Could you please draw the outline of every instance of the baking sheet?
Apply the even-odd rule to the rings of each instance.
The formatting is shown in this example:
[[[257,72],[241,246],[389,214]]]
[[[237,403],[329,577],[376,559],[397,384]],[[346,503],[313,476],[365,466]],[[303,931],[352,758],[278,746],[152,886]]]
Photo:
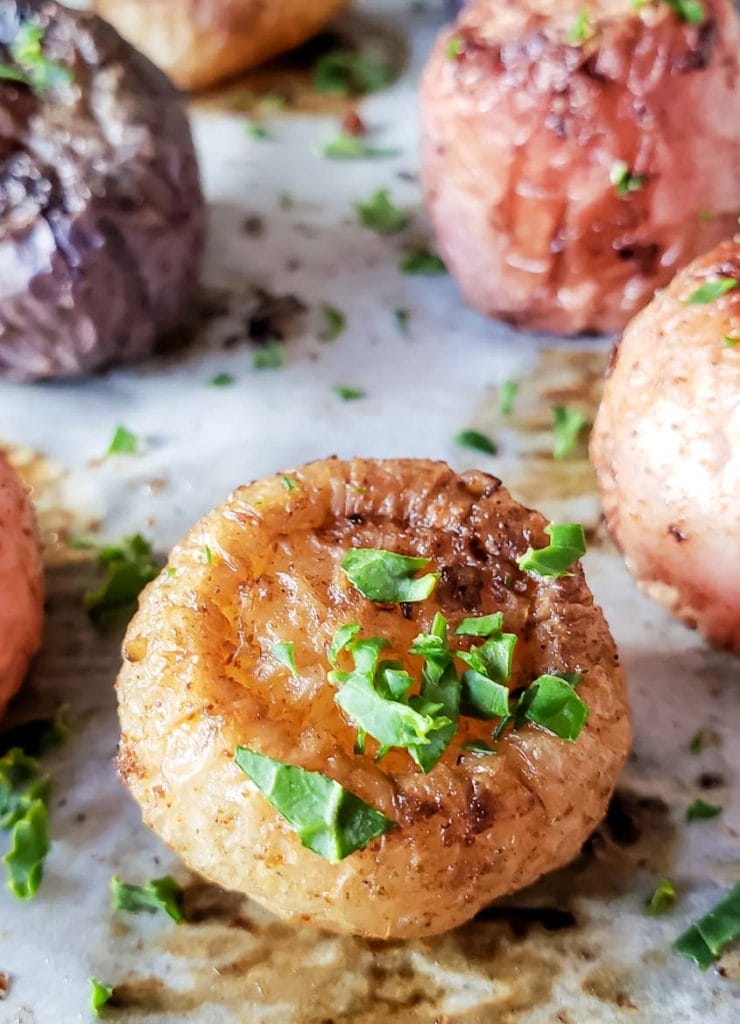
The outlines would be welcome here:
[[[394,86],[360,104],[375,143],[399,150],[397,158],[330,163],[317,152],[338,130],[339,105],[268,118],[269,140],[252,139],[244,130],[249,94],[232,91],[193,107],[194,126],[211,210],[201,328],[184,351],[87,382],[19,388],[0,384],[0,435],[36,490],[50,560],[48,621],[44,649],[12,717],[23,721],[67,704],[72,733],[69,744],[45,759],[55,781],[51,820],[53,845],[38,898],[26,906],[0,891],[0,970],[10,988],[0,1007],[0,1024],[64,1024],[90,1020],[87,979],[93,975],[117,986],[110,1018],[132,1024],[267,1022],[290,1024],[453,1021],[580,1024],[712,1022],[734,1024],[740,1019],[740,953],[736,947],[705,975],[669,951],[672,940],[740,876],[740,674],[738,661],[711,650],[639,593],[600,528],[593,479],[583,451],[561,466],[549,459],[549,404],[561,400],[593,413],[607,346],[604,341],[563,345],[488,322],[463,306],[451,279],[402,276],[397,269],[402,251],[429,240],[417,180],[416,79],[443,15],[442,7],[367,0],[342,22],[349,33],[374,33],[410,50],[408,70]],[[608,820],[575,863],[451,935],[420,942],[383,944],[292,930],[253,904],[198,881],[141,825],[138,810],[117,781],[111,763],[117,739],[112,683],[118,666],[119,633],[95,633],[81,608],[81,593],[96,579],[94,566],[67,551],[66,537],[96,530],[110,540],[141,530],[163,553],[234,485],[326,454],[442,457],[461,470],[474,464],[502,476],[514,493],[552,515],[580,517],[592,535],[586,573],[616,635],[628,675],[635,722],[635,748]],[[185,885],[188,922],[176,928],[163,916],[111,915],[109,876],[140,882],[170,871]],[[285,366],[255,372],[245,324],[260,301],[256,288],[277,296],[296,295],[307,308],[287,329]],[[387,239],[359,226],[352,204],[384,186],[414,216],[403,235]],[[662,875],[673,877],[681,895],[675,911],[659,919],[645,915],[644,902]],[[453,433],[468,425],[489,432],[501,445],[498,457],[474,454],[454,444]],[[146,440],[140,456],[100,459],[120,422]],[[516,417],[504,424],[497,413],[497,386],[508,377],[523,381]],[[321,305],[329,303],[347,314],[348,328],[334,343],[320,342]],[[684,809],[698,795],[725,806],[720,818],[687,826]],[[332,390],[339,384],[361,387],[367,397],[343,403]],[[702,727],[714,738],[698,756],[689,752],[690,739]],[[205,382],[221,371],[235,376],[234,386],[213,389]],[[408,334],[399,331],[394,316],[398,307],[410,310]]]

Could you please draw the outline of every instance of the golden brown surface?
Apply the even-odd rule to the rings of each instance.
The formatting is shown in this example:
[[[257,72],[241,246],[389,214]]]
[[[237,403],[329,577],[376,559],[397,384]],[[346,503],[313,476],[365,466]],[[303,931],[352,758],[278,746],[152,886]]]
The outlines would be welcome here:
[[[705,0],[706,22],[700,26],[684,23],[667,4],[648,4],[637,13],[627,0],[602,0],[585,6],[580,0],[479,0],[465,8],[454,28],[443,33],[427,66],[422,83],[423,174],[426,197],[441,253],[469,301],[481,311],[532,329],[571,333],[619,330],[680,267],[731,233],[740,204],[740,23],[731,0]],[[620,197],[609,177],[617,160],[645,179],[639,189]],[[588,11],[586,39],[578,44],[569,38],[582,11]],[[459,55],[451,58],[448,48],[452,37],[458,38]]]
[[[43,615],[43,578],[33,510],[25,488],[0,452],[0,716],[7,703],[20,687],[29,665],[40,644]]]
[[[572,576],[553,581],[521,574],[513,561],[531,543],[545,546],[544,518],[516,504],[498,480],[475,471],[459,477],[443,464],[416,460],[327,460],[290,473],[298,486],[287,491],[279,475],[239,489],[173,550],[168,569],[147,589],[127,634],[117,694],[123,735],[118,766],[150,825],[197,870],[225,887],[248,893],[285,918],[382,938],[433,934],[465,921],[491,900],[570,860],[602,816],[630,744],[624,683],[613,641],[577,566]],[[412,638],[430,625],[438,609],[455,625],[465,616],[503,610],[505,627],[519,636],[511,686],[522,686],[543,672],[580,669],[586,674],[579,690],[591,713],[580,739],[571,745],[530,726],[500,742],[498,756],[483,759],[460,750],[461,741],[490,734],[490,724],[463,718],[456,739],[430,774],[424,777],[404,751],[394,750],[379,763],[353,753],[356,730],[345,721],[326,679],[326,652],[335,629],[347,622],[360,622],[364,633],[387,636],[396,655],[418,676],[421,660],[405,655]],[[393,819],[399,828],[335,866],[308,851],[231,760],[239,743],[301,767],[326,773]],[[339,567],[350,547],[379,547],[431,557],[442,578],[431,599],[409,609],[372,604],[351,587]],[[276,641],[294,641],[298,679],[276,664],[269,652]]]
[[[727,277],[740,281],[740,235],[692,263],[630,323],[614,355],[591,442],[591,455],[598,474],[608,526],[642,588],[679,616],[705,633],[714,642],[740,652],[740,502],[740,346],[725,345],[723,338],[740,338],[740,287],[706,304],[686,304],[685,300],[710,278]]]
[[[95,10],[113,24],[123,36],[135,45],[166,72],[177,85],[185,89],[201,89],[265,61],[275,55],[304,43],[346,5],[347,0],[95,0]]]

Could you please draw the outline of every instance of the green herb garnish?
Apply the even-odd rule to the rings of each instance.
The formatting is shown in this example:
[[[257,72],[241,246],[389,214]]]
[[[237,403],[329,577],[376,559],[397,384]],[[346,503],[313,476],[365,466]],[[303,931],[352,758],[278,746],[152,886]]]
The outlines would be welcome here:
[[[453,438],[456,443],[467,448],[488,454],[495,455],[498,450],[496,444],[486,435],[479,431],[471,429],[465,429],[456,433]]]
[[[678,954],[694,961],[701,970],[705,970],[718,959],[724,948],[740,936],[740,882],[738,882],[725,898],[720,901],[711,911],[686,930],[674,943],[673,948]]]
[[[487,719],[507,717],[509,713],[509,691],[506,686],[473,669],[469,669],[462,674],[462,713],[473,717]],[[458,657],[463,655],[458,651]]]
[[[394,317],[398,330],[403,334],[407,334],[409,328],[410,312],[408,309],[400,308],[394,309]]]
[[[703,4],[698,0],[664,0],[665,3],[679,15],[680,19],[690,24],[698,25],[703,24],[706,18],[706,13]]]
[[[348,623],[341,627],[334,633],[328,653],[328,660],[333,667],[337,664],[339,654],[354,640],[361,627],[359,623]]]
[[[275,339],[269,339],[265,344],[254,351],[252,357],[252,365],[255,370],[275,369],[279,368],[283,365],[285,357],[285,351],[283,343]]]
[[[480,756],[485,756],[496,755],[497,753],[496,749],[484,741],[482,740],[474,740],[461,744],[461,749]]]
[[[368,200],[354,204],[362,225],[381,234],[390,235],[400,232],[409,222],[409,214],[396,206],[393,202],[387,189],[378,189]]]
[[[567,574],[567,570],[579,560],[586,552],[585,535],[582,526],[575,524],[550,524],[545,528],[545,532],[551,539],[551,543],[544,548],[536,549],[530,548],[516,560],[520,569],[546,577],[558,578]]]
[[[151,544],[140,535],[138,534],[123,539],[120,544],[105,546],[98,551],[98,563],[106,569],[106,577],[100,589],[84,594],[84,604],[93,622],[100,625],[116,614],[132,611],[141,590],[158,575],[159,567],[153,560]]]
[[[455,635],[469,636],[488,637],[501,631],[503,624],[503,612],[498,612],[483,616],[466,618],[461,621],[455,630]]]
[[[568,42],[577,45],[584,43],[590,38],[593,33],[588,10],[582,9],[579,13],[574,23],[568,32],[567,36]]]
[[[297,834],[302,845],[335,864],[355,851],[362,849],[375,839],[396,826],[392,821],[334,781],[319,773],[288,765],[240,745],[235,752],[235,762],[253,782],[277,812],[287,821]]]
[[[510,379],[503,382],[500,388],[499,395],[499,407],[500,411],[503,416],[511,416],[514,410],[515,401],[519,391],[519,383],[515,380]]]
[[[708,280],[698,288],[687,298],[683,300],[685,304],[697,305],[707,304],[719,298],[740,286],[740,280],[732,277],[720,277]]]
[[[439,613],[435,613],[430,633],[417,635],[410,649],[410,653],[420,655],[424,658],[420,696],[410,700],[418,708],[437,707],[437,716],[444,716],[450,723],[432,732],[427,744],[408,750],[423,772],[428,773],[439,760],[454,738],[457,731],[462,689],[455,667],[453,655],[449,647],[446,619]]]
[[[709,804],[700,798],[698,798],[689,805],[686,812],[686,818],[687,822],[692,822],[698,820],[707,820],[719,816],[724,808],[720,805]]]
[[[698,754],[713,741],[713,737],[709,730],[701,728],[692,737],[689,743],[689,751],[693,754]]]
[[[104,983],[95,978],[89,979],[91,989],[90,996],[90,1005],[92,1010],[96,1017],[100,1016],[104,1008],[109,1002],[113,995],[113,986]]]
[[[531,684],[519,700],[515,713],[515,719],[526,719],[568,742],[574,742],[579,736],[588,717],[589,709],[583,700],[577,695],[572,684],[559,676],[546,674],[541,676]]]
[[[246,122],[245,127],[246,134],[251,138],[257,140],[266,140],[270,138],[269,132],[261,122],[252,120]]]
[[[511,676],[513,659],[513,654],[517,641],[516,635],[497,631],[482,644],[472,648],[468,651],[456,651],[457,656],[476,672],[499,683],[507,683]]]
[[[429,573],[416,579],[414,573],[430,564],[431,558],[411,557],[380,549],[355,548],[347,552],[342,561],[342,568],[346,576],[362,595],[373,601],[384,603],[397,603],[425,601],[435,589],[440,573]]]
[[[2,807],[2,759],[12,748],[19,748],[18,752],[31,759],[35,759],[54,747],[64,744],[70,736],[70,728],[64,720],[65,707],[61,707],[54,716],[29,720],[1,733],[0,734],[0,807]]]
[[[619,196],[623,197],[629,194],[640,190],[645,183],[646,179],[644,175],[634,174],[630,169],[627,163],[622,160],[618,160],[612,166],[610,173],[610,181]]]
[[[40,93],[60,85],[69,85],[73,80],[70,70],[62,65],[47,58],[43,51],[44,27],[28,22],[20,23],[15,38],[8,48],[14,65],[0,64],[0,78],[20,82],[29,86],[35,91]]]
[[[339,96],[359,95],[380,90],[389,85],[395,77],[393,66],[388,62],[366,54],[338,48],[322,56],[313,66],[313,83],[316,90],[321,92]]]
[[[284,488],[288,491],[292,491],[298,487],[296,480],[286,474],[281,477],[281,483]]]
[[[178,924],[184,920],[183,907],[183,889],[171,876],[154,879],[143,885],[125,883],[117,876],[113,876],[111,880],[112,905],[114,910],[120,910],[133,913],[162,911]]]
[[[722,340],[723,347],[731,348],[740,343],[740,337],[736,337],[725,335]]]
[[[457,59],[462,54],[464,47],[463,39],[459,36],[455,35],[448,39],[445,48],[446,55],[451,60]]]
[[[11,832],[10,848],[1,861],[5,864],[8,880],[8,888],[17,899],[26,901],[34,897],[42,880],[44,860],[50,849],[48,834],[48,816],[46,806],[43,799],[31,799],[20,816],[14,822]]]
[[[676,899],[676,892],[674,884],[669,878],[665,878],[660,881],[647,903],[647,911],[650,915],[657,916],[666,913],[674,906]]]
[[[366,397],[366,392],[360,388],[344,385],[336,385],[334,390],[338,397],[344,401],[352,401],[361,399]]]
[[[119,425],[115,431],[113,437],[107,450],[105,455],[122,454],[135,454],[138,452],[139,444],[137,436],[131,432],[123,425]]]
[[[571,454],[575,447],[579,436],[586,422],[586,418],[580,411],[556,404],[552,409],[554,442],[553,447],[553,458],[562,459]]]
[[[220,388],[230,386],[235,382],[235,378],[230,374],[226,372],[222,372],[217,374],[207,382],[209,386]]]
[[[271,651],[272,657],[279,663],[288,668],[290,674],[294,677],[298,676],[295,660],[294,645],[293,641],[276,643],[272,646]]]
[[[432,275],[445,274],[447,269],[441,258],[430,250],[420,249],[406,254],[401,261],[399,267],[402,273],[410,275]]]
[[[370,144],[362,138],[345,133],[341,133],[333,139],[326,142],[321,149],[321,155],[329,159],[349,160],[354,159],[369,159],[390,158],[398,155],[398,149],[377,147]]]
[[[319,339],[325,342],[329,342],[333,341],[342,334],[346,327],[347,321],[345,314],[335,307],[327,304],[323,306],[321,310],[324,322],[324,325],[319,335]]]

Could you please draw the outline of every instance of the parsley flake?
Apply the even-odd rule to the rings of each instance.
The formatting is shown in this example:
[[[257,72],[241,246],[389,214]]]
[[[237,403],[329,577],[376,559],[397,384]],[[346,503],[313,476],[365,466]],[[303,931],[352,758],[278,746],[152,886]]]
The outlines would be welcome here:
[[[344,385],[336,385],[334,390],[338,397],[344,401],[352,401],[361,399],[366,397],[366,392],[360,388]]]
[[[579,560],[586,552],[586,543],[583,528],[578,524],[557,524],[551,523],[545,528],[545,532],[551,539],[551,543],[544,548],[534,549],[530,546],[525,553],[517,558],[517,564],[521,570],[545,577],[558,578],[568,574],[567,570]]]
[[[272,646],[271,651],[272,657],[279,663],[288,668],[290,674],[294,677],[298,676],[295,660],[294,645],[293,641],[276,643]]]
[[[123,425],[119,425],[116,429],[112,439],[106,452],[107,456],[116,454],[120,455],[125,454],[136,454],[139,449],[139,442],[137,436],[130,431]]]
[[[669,878],[664,878],[660,882],[647,902],[647,911],[649,915],[657,916],[668,912],[674,905],[676,901],[676,892],[674,884]]]
[[[388,62],[368,54],[344,49],[337,49],[325,54],[313,65],[313,84],[317,91],[338,96],[354,96],[381,90],[390,84],[395,76],[393,66]]]
[[[335,633],[332,639],[328,654],[328,660],[333,667],[337,664],[339,654],[352,642],[361,628],[359,623],[348,623],[338,629]]]
[[[398,330],[403,334],[408,334],[410,317],[410,310],[403,308],[398,308],[394,310],[394,317]]]
[[[674,951],[680,955],[693,961],[701,970],[705,970],[718,959],[724,948],[740,936],[740,881],[730,892],[707,914],[686,930],[673,944]]]
[[[220,388],[229,386],[235,383],[235,378],[230,374],[226,372],[221,372],[210,378],[207,382],[209,386]]]
[[[140,535],[137,534],[123,539],[118,545],[107,545],[98,551],[98,562],[106,571],[105,579],[99,590],[85,593],[83,601],[90,617],[95,624],[102,625],[118,613],[127,613],[133,611],[138,595],[143,587],[158,575],[159,567],[153,560],[151,544]]]
[[[347,324],[347,319],[344,313],[335,307],[327,304],[321,308],[324,325],[319,335],[320,340],[326,342],[331,342],[341,335],[345,329]]]
[[[252,355],[252,365],[255,370],[277,369],[283,366],[285,357],[285,351],[283,343],[275,339],[269,339],[264,345],[256,349]]]
[[[446,56],[451,60],[455,60],[463,53],[464,47],[463,39],[460,36],[454,35],[449,38],[445,47]]]
[[[568,32],[567,36],[568,42],[575,45],[579,45],[587,41],[593,34],[593,30],[590,20],[589,13],[586,9],[582,9],[579,13],[574,23]]]
[[[400,232],[408,223],[410,218],[407,212],[400,209],[393,203],[388,190],[383,188],[376,191],[368,200],[354,204],[362,225],[383,235],[391,235]]]
[[[178,924],[184,920],[182,887],[170,876],[166,876],[152,880],[143,885],[139,885],[122,882],[118,875],[111,878],[111,892],[113,909],[133,913],[162,911]]]
[[[631,171],[627,163],[622,160],[617,160],[612,166],[610,172],[610,181],[616,191],[618,196],[624,197],[630,193],[638,191],[644,186],[646,179],[644,175],[636,174]]]
[[[722,340],[723,347],[731,348],[740,343],[740,337],[735,337],[725,335]]]
[[[431,559],[422,557],[411,557],[380,549],[356,548],[347,552],[341,564],[345,575],[361,594],[370,600],[383,603],[402,603],[423,601],[429,597],[437,585],[440,573],[429,573],[416,579],[414,573],[430,564]]]
[[[479,756],[488,756],[497,754],[497,750],[484,741],[482,740],[473,740],[461,744],[461,749],[467,752],[475,754]]]
[[[398,149],[378,147],[372,145],[362,138],[345,133],[341,133],[333,139],[326,142],[321,149],[321,155],[329,159],[347,160],[358,159],[377,159],[394,157],[398,155]]]
[[[110,1001],[113,995],[113,986],[104,983],[94,977],[89,979],[90,987],[90,1006],[96,1017],[101,1016],[103,1009]]]
[[[402,273],[410,275],[438,275],[447,273],[447,269],[443,261],[436,253],[426,249],[420,249],[407,253],[401,260],[399,268]]]
[[[247,775],[277,812],[284,818],[296,833],[302,845],[334,864],[356,851],[396,826],[392,821],[333,780],[319,773],[285,764],[240,745],[235,752],[235,763]]]
[[[526,719],[567,742],[574,742],[581,733],[589,714],[588,707],[575,691],[573,685],[559,676],[547,674],[541,676],[531,684],[521,697],[514,712],[515,719]]]
[[[5,864],[8,880],[8,888],[17,899],[25,901],[32,899],[36,894],[42,879],[44,861],[50,849],[47,824],[48,820],[47,808],[42,798],[33,798],[24,806],[12,826],[10,848],[1,860]]]
[[[268,140],[270,137],[269,133],[263,124],[258,121],[252,120],[245,123],[245,133],[251,138],[257,140]]]
[[[721,805],[710,804],[699,798],[690,804],[686,812],[686,822],[692,822],[698,820],[705,820],[714,818],[722,814],[723,808]]]
[[[707,304],[719,298],[740,286],[740,282],[737,278],[720,276],[711,280],[708,280],[683,300],[685,304],[696,305]]]
[[[499,391],[499,408],[502,416],[511,416],[514,410],[516,398],[519,391],[519,385],[516,380],[510,379],[503,382]]]
[[[466,618],[461,621],[455,630],[456,635],[488,637],[501,631],[503,624],[503,612],[497,612],[483,616]]]
[[[30,22],[25,22],[20,24],[15,38],[9,47],[13,65],[0,64],[0,79],[16,81],[27,85],[37,92],[41,93],[58,86],[71,84],[73,80],[70,70],[46,57],[43,50],[44,27]]]
[[[572,453],[576,446],[579,437],[586,423],[586,418],[580,411],[561,405],[556,405],[552,407],[553,425],[553,457],[559,460],[565,458]]]
[[[452,439],[461,446],[484,453],[493,455],[497,454],[498,449],[495,443],[486,435],[479,431],[471,429],[465,429],[456,433]]]
[[[687,23],[695,25],[699,25],[703,24],[706,18],[706,12],[702,3],[698,0],[663,0],[667,5],[676,12],[681,20]]]
[[[291,491],[298,487],[297,481],[293,478],[287,475],[283,475],[281,478],[281,484],[286,490]]]

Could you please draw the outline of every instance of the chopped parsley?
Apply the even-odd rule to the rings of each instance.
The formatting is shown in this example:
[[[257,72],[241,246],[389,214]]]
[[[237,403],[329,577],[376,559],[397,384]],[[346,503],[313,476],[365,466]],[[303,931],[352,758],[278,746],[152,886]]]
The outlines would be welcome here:
[[[14,64],[0,64],[0,79],[16,81],[27,85],[39,94],[60,85],[69,85],[73,80],[72,75],[68,68],[47,58],[43,51],[44,27],[30,22],[22,22],[19,27],[15,38],[8,48]]]
[[[261,122],[253,120],[249,120],[245,126],[245,133],[251,138],[257,140],[266,140],[270,138],[269,132]]]
[[[589,13],[586,9],[582,9],[568,32],[567,38],[569,42],[575,45],[579,45],[587,41],[593,34],[593,30],[590,19]]]
[[[345,385],[336,385],[334,390],[338,397],[344,401],[352,401],[361,399],[366,397],[366,392],[363,390],[357,387]]]
[[[573,452],[579,437],[586,423],[586,418],[580,411],[561,405],[556,405],[552,407],[553,425],[553,457],[559,460],[565,458]]]
[[[326,342],[332,342],[342,334],[346,327],[347,323],[347,319],[345,314],[334,306],[326,304],[321,307],[321,312],[323,320],[323,327],[319,335],[320,340]]]
[[[348,623],[338,629],[335,633],[332,639],[328,654],[329,663],[334,667],[337,663],[339,655],[354,639],[361,628],[359,623]]]
[[[455,635],[488,637],[501,631],[503,624],[503,612],[497,612],[485,616],[464,618],[459,624],[455,630]]]
[[[455,442],[461,446],[484,453],[493,455],[497,454],[498,449],[495,443],[486,435],[479,431],[472,429],[465,429],[456,433],[453,438]]]
[[[545,577],[558,578],[568,574],[567,570],[579,560],[586,552],[586,543],[583,528],[578,524],[557,524],[551,523],[545,528],[545,532],[551,539],[551,543],[544,548],[534,549],[530,546],[524,554],[516,559],[520,569]]]
[[[375,602],[388,603],[420,602],[427,599],[436,587],[440,573],[429,573],[419,578],[415,578],[415,573],[429,564],[432,559],[406,556],[380,549],[355,548],[347,552],[341,564],[345,575],[362,595]]]
[[[252,365],[255,370],[277,369],[283,366],[285,358],[285,349],[283,343],[275,339],[269,339],[265,344],[254,351],[252,357]]]
[[[178,924],[184,920],[183,907],[183,889],[170,875],[152,880],[143,885],[124,883],[117,875],[111,878],[111,892],[113,909],[133,913],[162,911]]]
[[[663,0],[667,5],[677,13],[681,20],[690,24],[699,25],[703,24],[706,18],[706,13],[703,4],[698,0]]]
[[[284,474],[281,478],[281,483],[284,488],[289,491],[296,489],[298,485],[294,478]]]
[[[159,567],[154,561],[150,543],[138,534],[123,539],[120,544],[105,546],[98,551],[98,562],[107,572],[100,589],[84,594],[84,603],[90,617],[96,625],[102,625],[118,614],[129,613],[133,610],[140,591],[158,575]]]
[[[703,728],[698,730],[692,737],[689,744],[689,751],[693,754],[697,754],[715,741],[715,735],[709,729]]]
[[[610,181],[619,196],[623,197],[631,193],[638,191],[644,186],[646,179],[644,175],[636,174],[631,171],[627,163],[622,160],[617,160],[612,166],[610,172]]]
[[[705,970],[718,959],[725,947],[740,936],[740,881],[708,914],[689,927],[675,942],[673,948],[676,953],[694,962],[701,970]]]
[[[541,676],[531,684],[521,697],[514,711],[515,720],[524,718],[562,739],[568,742],[574,742],[581,733],[589,714],[588,707],[575,691],[573,684],[560,676],[546,674]]]
[[[365,201],[354,204],[362,225],[381,234],[390,235],[400,232],[409,223],[409,214],[396,206],[392,200],[388,190],[383,188],[378,190]]]
[[[669,878],[663,878],[658,885],[647,902],[647,911],[649,915],[657,916],[668,912],[674,905],[676,901],[676,892],[674,884]]]
[[[44,861],[50,849],[48,833],[48,812],[43,798],[28,798],[28,803],[21,803],[18,808],[11,829],[10,848],[2,859],[6,869],[9,889],[16,898],[24,901],[32,899],[36,894],[42,879]]]
[[[443,261],[436,253],[426,249],[419,249],[408,253],[402,258],[399,267],[402,273],[410,275],[437,275],[446,273],[447,269]]]
[[[208,380],[208,385],[213,387],[220,388],[229,386],[235,383],[235,378],[230,374],[226,372],[222,372],[217,374]]]
[[[460,36],[454,35],[449,38],[445,47],[446,56],[451,60],[455,60],[462,54],[464,47],[463,39]]]
[[[395,76],[393,66],[388,62],[368,54],[344,49],[336,49],[325,54],[313,65],[313,87],[320,92],[338,96],[355,96],[380,90],[391,84]]]
[[[407,334],[409,329],[410,311],[404,308],[398,308],[394,310],[394,317],[398,330],[403,334]]]
[[[109,1002],[113,995],[113,986],[104,983],[93,977],[89,979],[90,985],[90,1006],[96,1017],[100,1017],[104,1008]]]
[[[106,452],[106,455],[123,454],[136,454],[139,449],[139,442],[137,436],[130,431],[123,425],[119,425],[116,429],[112,439]]]
[[[723,347],[731,348],[740,343],[740,337],[736,337],[725,335],[722,340]]]
[[[698,305],[707,304],[719,298],[740,286],[740,280],[733,277],[720,276],[713,279],[708,280],[688,296],[684,301],[685,304]]]
[[[689,805],[686,812],[686,818],[687,822],[710,819],[722,815],[723,807],[720,805],[709,804],[700,798],[698,798]]]
[[[510,379],[503,382],[500,388],[499,395],[499,407],[500,411],[503,416],[511,416],[514,410],[515,403],[519,390],[519,385],[516,380]]]
[[[293,641],[276,643],[272,646],[271,651],[272,657],[280,664],[288,668],[290,674],[294,677],[298,676],[295,660],[294,645]]]
[[[235,763],[247,775],[277,812],[284,818],[296,833],[302,845],[334,864],[357,850],[362,849],[375,839],[396,826],[392,821],[333,780],[319,773],[283,763],[240,745],[235,752]]]
[[[349,160],[356,159],[376,159],[393,157],[398,155],[398,150],[393,148],[373,146],[364,139],[358,136],[354,136],[347,133],[341,133],[333,139],[326,142],[321,149],[321,155],[329,159]]]
[[[486,741],[480,740],[473,740],[461,744],[461,749],[479,756],[485,756],[496,755],[497,752],[495,748],[490,746]]]

